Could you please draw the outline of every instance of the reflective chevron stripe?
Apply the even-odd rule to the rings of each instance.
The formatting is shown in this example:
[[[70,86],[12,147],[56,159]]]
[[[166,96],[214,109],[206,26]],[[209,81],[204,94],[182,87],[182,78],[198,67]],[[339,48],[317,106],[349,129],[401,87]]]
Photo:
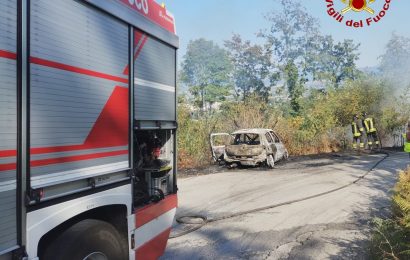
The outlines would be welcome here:
[[[172,224],[175,216],[177,204],[177,195],[170,195],[158,203],[147,206],[136,211],[135,216],[135,224],[136,228],[134,232],[135,244],[134,250],[135,250],[135,259],[156,259],[164,253],[167,241],[170,233]]]

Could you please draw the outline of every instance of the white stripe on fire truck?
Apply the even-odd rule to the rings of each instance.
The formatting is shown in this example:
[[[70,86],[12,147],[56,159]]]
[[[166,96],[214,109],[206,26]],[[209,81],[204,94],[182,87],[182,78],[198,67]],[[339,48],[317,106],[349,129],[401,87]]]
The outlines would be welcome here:
[[[59,152],[43,154],[30,155],[31,161],[32,161],[44,159],[58,158],[62,157],[75,156],[80,155],[93,154],[103,152],[120,151],[129,149],[128,148],[128,146],[115,146],[117,147],[98,148],[94,149],[78,150],[77,151]]]
[[[139,42],[138,43],[134,48],[134,57],[136,57],[136,55],[142,50],[139,48],[144,47],[141,45],[145,44],[146,40],[148,40],[148,36],[144,34],[142,34],[142,37],[141,37]]]
[[[16,180],[12,180],[10,181],[0,182],[0,193],[3,192],[9,191],[11,190],[15,190],[16,188]]]
[[[135,78],[134,84],[138,86],[138,85],[148,87],[157,89],[161,90],[175,93],[175,87],[158,83],[141,79],[137,78]]]
[[[33,188],[38,188],[50,186],[55,185],[62,183],[73,181],[80,179],[89,178],[124,170],[124,171],[129,169],[129,161],[124,161],[122,162],[107,164],[100,165],[93,167],[83,168],[81,169],[62,172],[44,175],[32,177],[31,180],[31,184]]]
[[[148,242],[152,240],[168,229],[170,229],[172,225],[176,211],[176,208],[175,208],[165,213],[159,217],[147,223],[134,231],[135,243],[135,249],[137,249],[144,245]]]

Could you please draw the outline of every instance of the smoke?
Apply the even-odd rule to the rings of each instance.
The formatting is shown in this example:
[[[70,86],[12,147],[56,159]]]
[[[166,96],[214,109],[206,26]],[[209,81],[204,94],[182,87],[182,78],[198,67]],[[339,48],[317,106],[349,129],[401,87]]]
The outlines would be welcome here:
[[[388,83],[390,83],[395,94],[407,94],[402,91],[409,91],[410,81],[410,38],[404,37],[393,33],[390,40],[386,46],[386,50],[384,54],[380,57],[381,59],[380,69],[381,75]]]

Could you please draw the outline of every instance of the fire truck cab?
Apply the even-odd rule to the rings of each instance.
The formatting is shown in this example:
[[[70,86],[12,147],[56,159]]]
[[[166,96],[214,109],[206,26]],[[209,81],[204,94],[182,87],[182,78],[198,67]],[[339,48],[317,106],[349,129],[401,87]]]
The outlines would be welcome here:
[[[176,54],[179,42],[175,29],[174,17],[165,7],[151,0],[3,0],[0,11],[0,259],[156,259],[164,253],[177,205],[176,160]]]

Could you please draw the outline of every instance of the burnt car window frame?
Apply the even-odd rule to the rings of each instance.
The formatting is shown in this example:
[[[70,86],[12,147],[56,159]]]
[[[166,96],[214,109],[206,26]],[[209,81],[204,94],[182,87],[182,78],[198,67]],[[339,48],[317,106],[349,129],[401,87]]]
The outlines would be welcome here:
[[[277,143],[281,143],[281,140],[277,134],[272,131],[270,131],[270,133],[272,136],[276,144]]]
[[[266,134],[265,132],[265,136],[269,144],[273,144],[274,143],[274,139],[268,131]]]
[[[236,134],[234,139],[233,140],[233,145],[260,145],[261,141],[261,138],[259,134],[255,133],[238,133],[240,134]],[[253,135],[253,138],[250,136]],[[253,143],[254,142],[256,143]]]

